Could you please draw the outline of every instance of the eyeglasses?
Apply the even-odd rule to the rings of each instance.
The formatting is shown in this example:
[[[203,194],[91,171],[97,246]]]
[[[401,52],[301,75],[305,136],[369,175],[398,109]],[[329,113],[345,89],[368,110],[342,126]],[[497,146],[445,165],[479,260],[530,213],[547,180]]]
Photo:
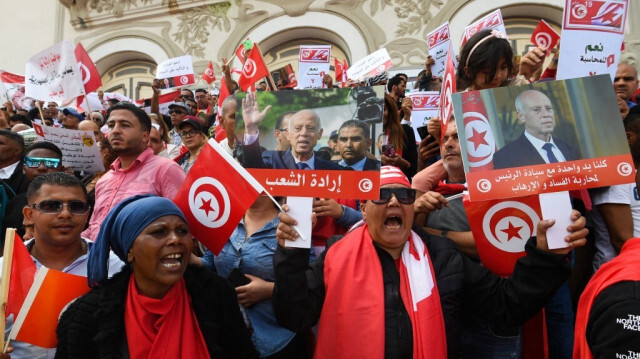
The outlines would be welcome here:
[[[395,194],[397,201],[402,204],[413,204],[415,201],[416,190],[408,188],[380,188],[380,199],[376,200],[372,200],[373,203],[378,204],[386,204],[391,200],[392,194]]]
[[[41,165],[44,165],[45,168],[57,168],[60,164],[61,160],[57,158],[32,157],[25,157],[25,165],[29,168],[37,168]]]
[[[44,200],[37,204],[32,204],[31,207],[39,210],[43,213],[48,214],[57,214],[62,212],[64,205],[66,205],[70,213],[74,215],[82,215],[87,214],[91,207],[87,202],[82,201],[74,200],[67,202],[63,202],[59,200]]]
[[[177,110],[169,110],[169,114],[173,114],[174,113],[179,115],[182,114],[186,114],[186,112]]]
[[[189,131],[184,131],[179,133],[179,135],[183,138],[189,138],[197,135],[200,132],[193,130]]]

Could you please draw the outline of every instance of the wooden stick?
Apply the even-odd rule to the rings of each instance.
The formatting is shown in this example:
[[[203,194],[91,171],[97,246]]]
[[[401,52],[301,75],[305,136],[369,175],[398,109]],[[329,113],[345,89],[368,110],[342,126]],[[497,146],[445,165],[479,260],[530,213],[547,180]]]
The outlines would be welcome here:
[[[89,116],[84,119],[91,119],[91,113],[93,112],[91,108],[89,100],[86,93],[85,95],[84,93],[85,102],[86,100],[88,113]]]
[[[234,53],[230,59],[228,59],[226,63],[225,64],[225,65],[229,65],[233,60],[236,56],[235,51]]]
[[[41,106],[40,105],[38,100],[35,100],[37,108],[38,108],[42,123],[43,126],[46,126],[45,122],[44,117]]]
[[[5,327],[6,324],[4,318],[5,318],[6,308],[9,292],[13,251],[15,238],[15,228],[7,228],[5,237],[3,259],[0,286],[1,299],[0,306],[0,333],[3,333],[0,337],[0,347],[5,347],[4,337]],[[6,348],[2,351],[6,353]]]

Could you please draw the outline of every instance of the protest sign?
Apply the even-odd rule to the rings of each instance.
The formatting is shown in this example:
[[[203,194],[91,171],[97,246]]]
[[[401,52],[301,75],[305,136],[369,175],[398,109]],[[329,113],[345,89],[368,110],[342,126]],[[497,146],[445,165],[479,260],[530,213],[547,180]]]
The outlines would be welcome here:
[[[158,65],[155,78],[160,80],[160,84],[163,89],[184,86],[195,83],[192,59],[190,55],[177,57],[166,60]]]
[[[447,56],[450,48],[450,39],[449,22],[446,22],[431,32],[427,35],[428,53],[431,56],[435,62],[431,67],[432,75],[436,77],[442,77],[445,72]]]
[[[381,130],[384,88],[380,87],[360,87],[356,89],[338,88],[291,91],[259,92],[252,94],[238,94],[235,135],[238,143],[243,143],[241,160],[245,168],[273,195],[305,197],[371,199],[377,198],[379,185],[379,161],[367,157],[367,153],[373,153],[376,132]],[[334,130],[338,135],[337,154],[328,147],[329,137]],[[297,162],[309,160],[313,158],[308,168],[302,169]],[[332,162],[332,156],[340,162]],[[247,108],[243,109],[243,99]],[[263,113],[267,106],[271,107]]]
[[[26,63],[25,72],[25,96],[39,100],[46,101],[63,102],[64,100],[76,97],[84,93],[84,86],[82,82],[82,76],[74,52],[74,47],[70,41],[66,40],[44,50],[30,58]]]
[[[41,125],[34,123],[33,125],[38,141],[42,141],[51,142],[61,149],[63,154],[62,163],[65,167],[76,171],[99,172],[105,170],[99,149],[92,131],[86,131],[72,130]]]
[[[497,9],[475,22],[465,28],[464,31],[461,45],[465,44],[467,40],[477,33],[483,30],[488,29],[494,29],[506,34],[506,31],[500,9]]]
[[[17,75],[6,71],[0,70],[0,91],[5,96],[4,100],[12,102],[14,108],[22,108],[29,109],[32,99],[25,97],[25,91],[24,87],[25,80],[24,76]]]
[[[526,196],[530,195],[607,186],[633,182],[635,177],[633,165],[621,120],[612,121],[620,116],[614,92],[601,90],[612,86],[609,77],[604,75],[590,77],[458,93],[452,96],[461,149],[471,200],[475,201]]]
[[[541,20],[533,31],[530,41],[537,46],[547,48],[547,56],[549,56],[551,52],[550,50],[554,48],[560,38],[560,36],[545,20]]]
[[[299,85],[292,67],[291,64],[287,64],[287,65],[278,69],[271,71],[271,75],[278,88],[295,88]]]
[[[441,139],[443,139],[445,134],[448,123],[453,110],[452,98],[451,97],[456,91],[456,81],[455,66],[453,62],[453,52],[451,46],[448,51],[444,78],[440,95],[440,106],[438,116],[441,122]]]
[[[592,0],[586,2],[578,0],[566,0],[565,5],[562,36],[557,74],[557,79],[566,79],[601,74],[609,74],[612,80],[614,79],[620,55],[624,35],[624,31],[628,8],[628,0],[612,0],[608,1]]]
[[[317,88],[321,88],[325,87],[322,80],[325,74],[329,74],[331,54],[331,45],[323,45],[309,46],[301,45],[299,55],[299,64],[298,71],[299,73],[298,88],[302,89]]]
[[[103,110],[103,106],[96,92],[91,92],[79,98],[77,105],[79,112],[85,111],[89,111],[89,107],[92,111],[99,111]],[[103,99],[106,101],[110,99],[116,99],[121,102],[134,102],[133,100],[119,93],[105,92],[103,94]]]
[[[426,126],[431,117],[438,117],[438,112],[440,101],[440,93],[436,91],[426,91],[422,92],[414,92],[407,94],[412,101],[413,107],[411,114],[411,124],[414,130],[416,141],[420,141],[421,137],[417,130],[419,127]]]
[[[392,65],[391,59],[386,49],[384,48],[372,53],[352,65],[347,71],[347,76],[349,79],[358,80],[367,77],[373,77],[389,69]]]

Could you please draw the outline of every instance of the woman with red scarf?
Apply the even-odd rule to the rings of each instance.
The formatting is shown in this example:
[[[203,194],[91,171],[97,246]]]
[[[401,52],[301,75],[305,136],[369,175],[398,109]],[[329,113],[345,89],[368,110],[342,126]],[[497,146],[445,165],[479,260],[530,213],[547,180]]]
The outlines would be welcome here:
[[[88,266],[88,277],[92,290],[77,300],[63,313],[57,329],[58,343],[56,358],[131,358],[135,359],[184,358],[258,358],[240,313],[234,290],[228,282],[204,269],[188,266],[193,243],[184,214],[170,201],[161,197],[142,195],[128,198],[113,209],[102,224],[99,235],[89,255]],[[121,272],[107,280],[108,258],[110,249],[127,264]]]

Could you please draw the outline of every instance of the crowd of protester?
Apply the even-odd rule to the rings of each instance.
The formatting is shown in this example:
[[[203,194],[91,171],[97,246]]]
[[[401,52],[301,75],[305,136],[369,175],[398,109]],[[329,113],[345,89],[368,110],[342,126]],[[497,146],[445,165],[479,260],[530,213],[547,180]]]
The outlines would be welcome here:
[[[419,90],[439,91],[443,81],[431,73],[431,57],[409,91],[407,74],[376,76],[365,85],[385,85],[382,135],[377,139],[357,121],[348,121],[330,135],[326,151],[297,150],[293,123],[318,121],[305,111],[282,114],[273,133],[279,151],[293,152],[297,165],[319,156],[312,168],[381,169],[379,200],[314,199],[313,206],[313,249],[285,248],[285,240],[296,240],[296,221],[263,194],[247,211],[219,255],[198,247],[192,238],[184,214],[171,202],[209,139],[214,137],[228,153],[241,161],[249,161],[251,128],[263,119],[266,111],[259,112],[255,96],[249,95],[239,104],[234,94],[238,89],[223,58],[226,85],[232,94],[218,108],[217,97],[204,89],[183,89],[165,117],[159,110],[160,85],[154,82],[150,114],[136,104],[107,100],[102,110],[83,114],[50,101],[26,110],[5,103],[0,116],[0,174],[3,203],[2,228],[17,228],[36,265],[88,277],[92,290],[71,304],[62,314],[58,326],[58,349],[47,349],[14,340],[2,358],[165,358],[412,358],[519,358],[525,355],[522,325],[544,308],[549,358],[614,358],[616,353],[640,355],[638,277],[640,229],[640,200],[635,183],[590,190],[591,210],[582,197],[574,200],[566,248],[549,250],[546,231],[555,224],[553,219],[540,220],[510,278],[499,277],[482,266],[461,199],[446,199],[465,190],[466,181],[455,120],[450,121],[441,140],[441,119],[429,120],[429,136],[416,139],[410,123],[412,103],[406,93]],[[510,41],[489,29],[473,35],[458,52],[457,87],[461,92],[553,80],[557,63],[557,52],[544,70],[545,48],[535,47],[515,63]],[[23,137],[35,123],[94,132],[105,170],[97,173],[74,172],[63,167],[63,151],[49,141],[26,144]],[[640,108],[637,104],[638,70],[633,57],[622,57],[613,84],[621,116],[606,121],[623,121],[635,167],[640,166]],[[235,137],[235,111],[241,108],[246,128],[243,139]],[[277,168],[278,158],[265,153],[258,167]],[[631,330],[616,324],[616,318],[631,319]],[[323,82],[329,87],[334,86],[331,76]],[[14,318],[7,318],[8,330]]]

